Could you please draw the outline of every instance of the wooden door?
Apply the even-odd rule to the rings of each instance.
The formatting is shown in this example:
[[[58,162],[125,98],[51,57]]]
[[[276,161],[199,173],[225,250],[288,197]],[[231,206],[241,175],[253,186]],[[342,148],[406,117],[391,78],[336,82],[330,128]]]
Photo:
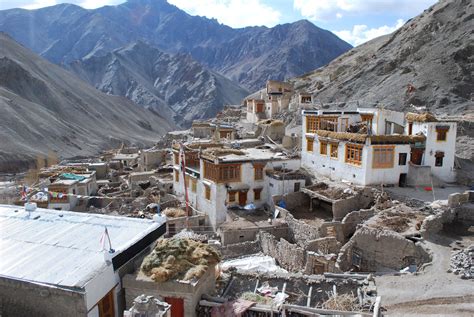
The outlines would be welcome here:
[[[112,289],[107,295],[102,298],[98,304],[99,310],[99,317],[113,317],[115,316],[114,307],[114,289]]]
[[[184,317],[184,301],[182,298],[166,297],[165,300],[167,303],[171,305],[171,317]]]
[[[239,204],[240,206],[244,206],[247,202],[247,191],[240,191],[239,194]]]
[[[411,157],[410,161],[414,164],[417,165],[421,165],[424,149],[418,149],[414,148],[412,149],[411,150]]]

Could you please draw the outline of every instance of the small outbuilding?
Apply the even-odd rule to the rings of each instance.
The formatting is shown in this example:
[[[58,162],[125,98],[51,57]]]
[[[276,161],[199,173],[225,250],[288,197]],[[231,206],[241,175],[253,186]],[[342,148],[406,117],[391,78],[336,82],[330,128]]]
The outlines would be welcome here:
[[[46,316],[50,317],[69,316],[106,317],[120,316],[125,307],[121,276],[132,270],[134,260],[149,249],[149,246],[165,232],[165,218],[150,220],[35,208],[29,205],[29,211],[19,206],[0,205],[0,246],[1,250],[0,271],[0,297],[1,301],[0,316]]]

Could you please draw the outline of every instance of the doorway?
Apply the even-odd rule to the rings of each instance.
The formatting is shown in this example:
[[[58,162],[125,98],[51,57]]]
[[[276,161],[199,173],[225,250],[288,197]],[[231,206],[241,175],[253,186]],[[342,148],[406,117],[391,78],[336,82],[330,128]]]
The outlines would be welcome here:
[[[411,151],[411,160],[410,158],[411,163],[415,164],[416,165],[421,165],[424,149],[414,148],[412,148]]]
[[[108,293],[100,300],[98,304],[99,312],[99,317],[113,317],[115,316],[114,305],[115,307],[114,300],[114,289],[113,289]]]
[[[242,206],[246,205],[247,201],[247,191],[240,191],[239,194],[239,205]]]
[[[165,296],[165,301],[169,304],[171,305],[171,317],[184,317],[184,301],[182,298],[166,297]]]
[[[402,173],[400,174],[399,183],[399,187],[406,187],[407,181],[407,175],[406,173]]]

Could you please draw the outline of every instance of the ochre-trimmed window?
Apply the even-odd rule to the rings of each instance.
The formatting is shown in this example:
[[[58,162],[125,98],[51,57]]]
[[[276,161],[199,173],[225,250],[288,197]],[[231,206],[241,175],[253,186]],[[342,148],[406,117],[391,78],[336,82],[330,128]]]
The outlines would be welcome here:
[[[177,153],[173,153],[174,163],[175,164],[179,164],[179,154]]]
[[[262,164],[255,164],[253,165],[254,169],[254,180],[261,180],[263,179],[263,175],[264,165]]]
[[[323,155],[327,155],[327,149],[328,143],[326,142],[320,142],[320,154]]]
[[[447,133],[449,129],[449,127],[436,127],[437,139],[437,141],[441,141],[439,142],[446,141],[447,139]]]
[[[337,131],[338,123],[338,117],[321,117],[319,121],[319,125],[318,129],[321,130],[333,131],[335,132]]]
[[[262,188],[255,188],[254,191],[254,200],[257,201],[261,199],[261,196]]]
[[[179,171],[177,170],[174,171],[175,178],[175,182],[179,182]]]
[[[393,168],[394,164],[394,146],[374,146],[373,149],[373,160],[372,167],[375,168]]]
[[[330,157],[336,159],[338,158],[338,144],[336,143],[330,143]]]
[[[308,138],[306,139],[307,143],[307,147],[306,148],[307,152],[313,152],[314,143],[314,139],[310,138]]]
[[[208,185],[204,184],[205,196],[205,197],[207,200],[211,200],[211,187]]]
[[[314,116],[306,116],[306,132],[309,133],[315,133],[318,128],[318,117]]]
[[[240,164],[219,164],[217,165],[207,161],[204,161],[204,178],[220,183],[221,182],[239,182],[241,178],[240,174],[241,166]]]
[[[229,191],[228,194],[228,202],[233,203],[231,202],[236,202],[236,193],[238,192],[234,191]]]
[[[345,162],[350,164],[359,165],[359,167],[362,163],[363,145],[355,144],[346,144],[346,151]]]

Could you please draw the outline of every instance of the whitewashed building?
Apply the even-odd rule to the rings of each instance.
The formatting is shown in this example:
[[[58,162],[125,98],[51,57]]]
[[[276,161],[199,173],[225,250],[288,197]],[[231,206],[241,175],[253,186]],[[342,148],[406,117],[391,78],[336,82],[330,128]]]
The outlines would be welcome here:
[[[0,223],[2,227],[0,231],[1,258],[0,263],[0,297],[2,301],[0,308],[0,316],[45,316],[60,317],[64,316],[79,317],[122,316],[125,306],[123,299],[122,277],[134,269],[134,263],[166,230],[165,219],[161,217],[152,220],[53,210],[39,208],[28,211],[18,206],[0,205]],[[108,237],[104,234],[107,227]]]
[[[284,186],[269,190],[269,182],[279,184],[279,180],[271,180],[267,179],[266,171],[282,169],[289,170],[297,170],[300,166],[300,158],[291,158],[267,145],[255,148],[237,149],[224,148],[223,145],[215,144],[193,143],[185,146],[186,174],[186,184],[189,201],[192,207],[207,214],[211,225],[215,229],[226,220],[228,208],[245,206],[252,203],[258,208],[262,207],[266,204],[271,204],[271,195],[284,193],[278,190]],[[177,195],[184,196],[185,192],[184,180],[178,146],[174,146],[174,188]],[[293,192],[295,187],[294,182],[302,183],[299,188],[304,185],[304,178],[299,177],[299,180],[287,179],[286,192]]]
[[[290,83],[279,81],[269,80],[266,84],[265,96],[263,92],[259,99],[251,98],[245,100],[244,105],[247,107],[246,120],[252,123],[256,123],[261,120],[267,119],[271,119],[278,113],[286,109],[288,109],[293,92],[293,87]]]
[[[403,113],[383,109],[371,108],[360,108],[354,111],[303,110],[303,120],[301,164],[315,174],[327,177],[333,180],[341,180],[360,185],[397,184],[402,186],[428,184],[433,182],[432,176],[444,182],[450,182],[454,180],[454,150],[456,129],[455,123],[439,122],[424,122],[412,121],[408,124]],[[441,144],[435,139],[439,137],[435,131],[446,131],[445,151],[441,154]],[[443,154],[444,159],[440,167],[440,158]],[[410,118],[421,118],[419,115]]]

